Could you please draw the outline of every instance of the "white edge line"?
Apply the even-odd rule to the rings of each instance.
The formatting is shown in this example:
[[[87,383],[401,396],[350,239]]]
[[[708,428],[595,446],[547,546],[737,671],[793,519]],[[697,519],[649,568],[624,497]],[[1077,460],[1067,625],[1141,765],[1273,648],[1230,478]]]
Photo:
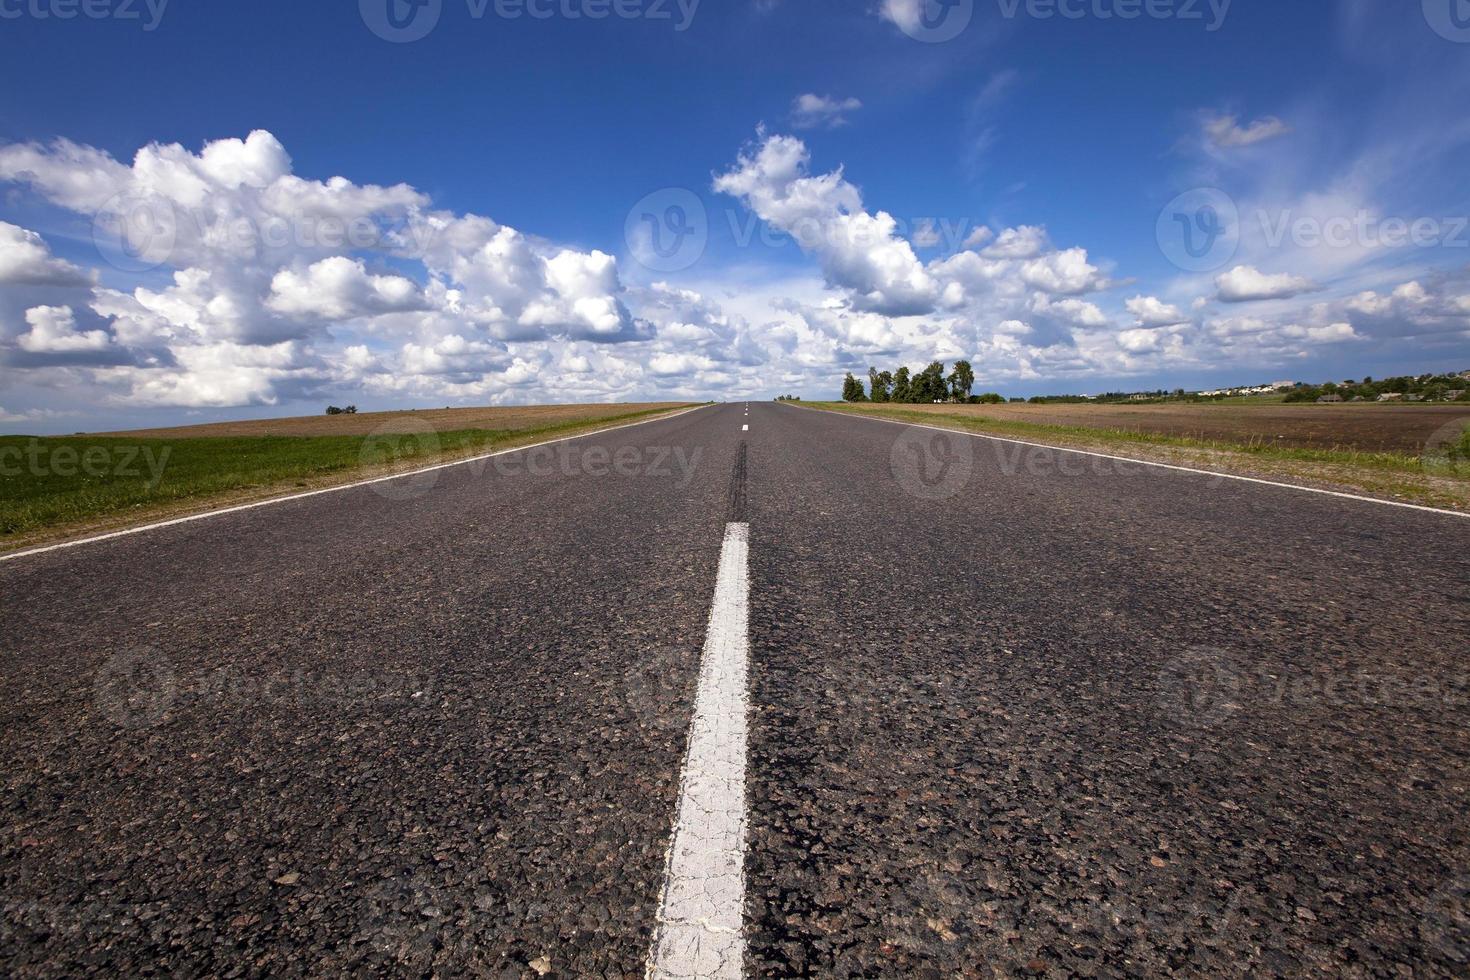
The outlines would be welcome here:
[[[958,434],[1005,443],[1137,464],[1192,474],[1324,495],[1339,498],[1461,518],[1470,518],[1470,513],[1288,483],[1274,481],[1217,471],[1194,468],[1003,437],[960,429],[909,422],[877,416],[806,407],[801,410],[821,412],[847,418],[855,418]]]
[[[0,555],[0,563],[35,555],[77,547],[206,519],[337,492],[341,492],[482,461],[499,456],[654,422],[669,420],[711,406],[699,405],[669,414],[589,431],[431,466],[407,472],[267,499],[124,529],[99,535]]]
[[[746,824],[746,783],[749,695],[748,571],[749,523],[734,522],[726,524],[715,588],[700,664],[694,710],[681,769],[679,798],[665,857],[664,875],[645,976],[649,980],[739,980],[743,975]]]

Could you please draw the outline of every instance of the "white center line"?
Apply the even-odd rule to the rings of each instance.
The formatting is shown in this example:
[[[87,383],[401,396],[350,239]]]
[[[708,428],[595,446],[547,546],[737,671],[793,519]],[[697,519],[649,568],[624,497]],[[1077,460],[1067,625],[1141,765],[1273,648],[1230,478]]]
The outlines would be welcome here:
[[[742,426],[742,431],[749,431],[749,425],[747,424]]]
[[[724,978],[738,980],[742,977],[744,954],[743,922],[746,797],[748,631],[748,523],[729,523],[726,529],[705,644],[676,820],[671,841],[655,937],[646,975],[651,978]]]

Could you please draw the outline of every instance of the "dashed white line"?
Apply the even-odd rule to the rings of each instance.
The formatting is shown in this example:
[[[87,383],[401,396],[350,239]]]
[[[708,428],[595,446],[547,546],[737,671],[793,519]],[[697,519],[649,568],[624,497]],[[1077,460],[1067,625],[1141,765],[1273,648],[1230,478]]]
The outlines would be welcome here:
[[[738,980],[743,976],[744,944],[743,928],[748,684],[748,523],[727,524],[715,590],[703,653],[693,721],[691,725],[675,826],[671,840],[654,942],[646,975],[657,980],[709,979]]]
[[[748,432],[749,430],[749,426],[750,425],[746,424],[742,426],[742,431],[744,431]]]

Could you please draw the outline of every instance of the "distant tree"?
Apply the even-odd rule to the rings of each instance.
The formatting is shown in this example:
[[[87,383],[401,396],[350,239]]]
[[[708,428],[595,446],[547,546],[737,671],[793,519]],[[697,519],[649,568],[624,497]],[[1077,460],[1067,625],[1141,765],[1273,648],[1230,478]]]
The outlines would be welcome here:
[[[898,368],[894,375],[891,401],[901,403],[909,403],[914,400],[912,384],[909,369],[905,366]]]
[[[974,404],[1004,404],[1007,400],[998,393],[985,393],[977,396],[972,396],[967,400]]]
[[[326,415],[332,416],[344,414],[344,410],[336,406],[328,406],[326,410]]]
[[[945,379],[943,363],[936,361],[931,363],[914,378],[912,397],[916,403],[928,403],[945,400],[948,396],[948,386]]]
[[[869,376],[870,400],[876,403],[888,402],[890,398],[890,390],[894,381],[891,373],[886,371],[880,372],[875,368],[870,367]]]
[[[355,405],[350,405],[343,409],[343,414],[355,415],[359,411]]]
[[[850,372],[844,378],[842,396],[844,401],[852,402],[867,401],[862,383]]]
[[[971,364],[966,360],[957,361],[949,379],[950,394],[955,402],[964,402],[968,400],[974,385],[974,376]]]

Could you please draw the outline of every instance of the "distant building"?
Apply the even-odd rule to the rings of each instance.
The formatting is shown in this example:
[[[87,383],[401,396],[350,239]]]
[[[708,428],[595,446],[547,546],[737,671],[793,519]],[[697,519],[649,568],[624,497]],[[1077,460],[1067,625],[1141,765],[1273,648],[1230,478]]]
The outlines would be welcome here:
[[[1425,396],[1422,394],[1411,393],[1404,396],[1404,400],[1411,402],[1421,402],[1425,400]]]
[[[1377,400],[1380,402],[1388,402],[1403,401],[1405,396],[1401,393],[1384,393],[1379,395]]]
[[[1276,391],[1295,388],[1298,384],[1293,381],[1279,381],[1271,384],[1269,388]]]
[[[1463,389],[1446,391],[1444,396],[1446,400],[1457,400],[1465,395],[1465,390]]]
[[[1320,397],[1316,400],[1318,404],[1341,403],[1345,400],[1340,394],[1327,394]]]

